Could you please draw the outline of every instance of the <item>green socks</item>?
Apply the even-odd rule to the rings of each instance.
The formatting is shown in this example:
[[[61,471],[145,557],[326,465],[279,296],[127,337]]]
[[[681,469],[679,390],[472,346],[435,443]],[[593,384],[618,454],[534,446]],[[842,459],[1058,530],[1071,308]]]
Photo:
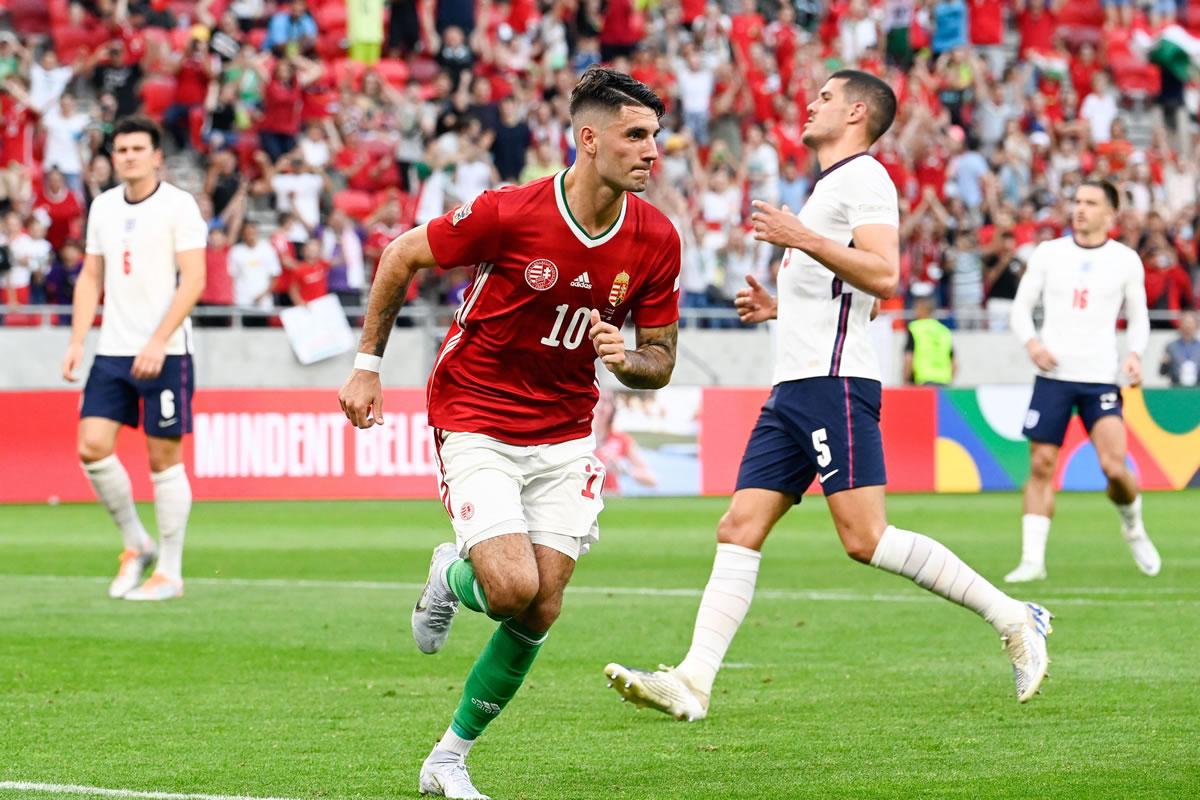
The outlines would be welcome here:
[[[451,564],[447,571],[447,582],[452,591],[462,604],[474,611],[491,615],[482,587],[476,578],[473,566],[469,560],[459,559]]]
[[[464,740],[475,740],[513,697],[523,682],[548,634],[532,632],[513,620],[502,622],[477,659],[467,678],[463,697],[454,715],[451,730]],[[450,569],[451,574],[462,565],[470,566],[468,562],[458,561]],[[469,604],[463,595],[458,595],[463,602]],[[457,585],[451,580],[452,587]]]

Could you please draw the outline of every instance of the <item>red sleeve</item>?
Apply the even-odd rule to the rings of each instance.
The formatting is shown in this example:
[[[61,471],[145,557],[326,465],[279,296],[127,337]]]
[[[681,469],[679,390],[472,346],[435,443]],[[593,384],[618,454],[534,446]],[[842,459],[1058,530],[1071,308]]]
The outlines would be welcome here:
[[[499,194],[494,191],[484,191],[474,199],[446,214],[431,221],[426,229],[431,250],[439,266],[444,269],[460,266],[470,266],[495,260],[500,250]]]
[[[649,328],[664,327],[677,322],[679,318],[680,275],[681,265],[681,243],[678,235],[673,226],[668,226],[668,234],[662,246],[663,256],[656,265],[654,276],[632,309],[632,316],[635,324],[639,327]]]

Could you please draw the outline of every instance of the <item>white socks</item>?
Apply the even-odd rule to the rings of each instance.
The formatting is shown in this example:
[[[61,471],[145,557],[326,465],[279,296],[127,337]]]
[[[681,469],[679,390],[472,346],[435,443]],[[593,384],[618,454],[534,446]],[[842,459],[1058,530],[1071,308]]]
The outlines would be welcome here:
[[[452,724],[444,734],[436,746],[434,751],[439,750],[448,752],[465,759],[469,752],[475,741],[464,739],[456,734],[453,730]]]
[[[870,562],[872,566],[910,578],[921,587],[972,610],[979,614],[999,632],[1011,625],[1022,623],[1028,618],[1024,604],[1004,594],[963,562],[942,544],[926,536],[889,525],[880,540]]]
[[[1116,508],[1121,518],[1124,531],[1128,534],[1132,533],[1143,528],[1142,521],[1142,495],[1139,493],[1132,503],[1125,505],[1116,504]]]
[[[176,581],[181,581],[181,563],[186,527],[192,503],[192,494],[184,465],[180,463],[152,475],[155,494],[155,509],[160,538],[160,550],[155,571]]]
[[[138,516],[134,502],[130,478],[117,456],[113,454],[92,463],[83,463],[82,467],[92,485],[97,497],[106,509],[121,532],[125,548],[143,553],[152,553],[155,549],[154,543],[147,533]]]
[[[1049,517],[1033,514],[1024,514],[1022,518],[1022,548],[1021,563],[1033,565],[1044,569],[1046,548],[1051,522]]]
[[[706,695],[710,695],[715,678],[733,638],[745,617],[753,597],[761,556],[761,552],[733,544],[718,544],[712,572],[704,592],[695,623],[692,643],[687,655],[677,668],[693,687]]]

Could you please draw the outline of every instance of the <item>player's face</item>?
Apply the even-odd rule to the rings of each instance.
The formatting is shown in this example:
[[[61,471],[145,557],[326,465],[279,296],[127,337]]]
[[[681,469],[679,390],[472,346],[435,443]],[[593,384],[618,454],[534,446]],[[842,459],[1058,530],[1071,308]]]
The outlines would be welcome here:
[[[807,107],[807,121],[803,128],[802,141],[807,147],[817,147],[823,144],[837,140],[846,129],[846,120],[854,105],[848,102],[844,93],[845,80],[840,78],[827,81],[822,87],[818,95]]]
[[[1111,229],[1114,219],[1114,211],[1110,205],[1104,192],[1101,188],[1094,186],[1080,186],[1075,193],[1072,214],[1072,227],[1079,232],[1086,234],[1092,234]]]
[[[601,175],[612,185],[620,187],[623,191],[642,192],[647,188],[650,170],[658,156],[657,146],[654,138],[660,129],[657,117],[653,111],[641,106],[624,106],[618,114],[608,118],[598,135],[596,158],[597,167]]]
[[[161,151],[154,148],[150,135],[142,132],[119,134],[115,137],[113,147],[113,157],[114,165],[120,180],[127,183],[143,180],[156,174],[162,160]]]

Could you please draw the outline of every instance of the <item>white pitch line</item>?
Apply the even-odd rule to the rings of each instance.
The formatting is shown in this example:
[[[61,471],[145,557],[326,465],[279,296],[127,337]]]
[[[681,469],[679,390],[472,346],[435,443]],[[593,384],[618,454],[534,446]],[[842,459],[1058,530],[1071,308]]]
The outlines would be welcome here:
[[[177,793],[154,791],[144,791],[65,784],[53,784],[19,781],[1,781],[0,791],[23,792],[62,795],[83,795],[151,800],[293,800],[289,798],[265,797],[255,797],[235,795],[219,795],[192,793]]]
[[[1105,606],[1116,604],[1137,606],[1146,605],[1200,605],[1200,590],[1174,587],[1148,587],[1144,589],[1117,587],[1061,587],[1032,594],[1052,605]],[[343,589],[377,591],[419,591],[425,584],[404,582],[266,578],[260,579],[196,577],[185,579],[189,585],[253,588]],[[908,603],[941,602],[940,598],[925,593],[873,593],[837,588],[821,590],[796,590],[758,589],[756,598],[776,600],[801,600],[821,602],[875,602]],[[698,598],[703,594],[701,588],[618,587],[582,586],[568,586],[568,594],[584,595]],[[0,579],[60,582],[108,583],[109,578],[93,576],[0,575]],[[1146,596],[1163,596],[1163,600],[1145,599],[1120,599],[1123,595]],[[1110,599],[1076,597],[1071,595],[1099,595]],[[1171,595],[1191,596],[1186,599],[1174,599]]]

